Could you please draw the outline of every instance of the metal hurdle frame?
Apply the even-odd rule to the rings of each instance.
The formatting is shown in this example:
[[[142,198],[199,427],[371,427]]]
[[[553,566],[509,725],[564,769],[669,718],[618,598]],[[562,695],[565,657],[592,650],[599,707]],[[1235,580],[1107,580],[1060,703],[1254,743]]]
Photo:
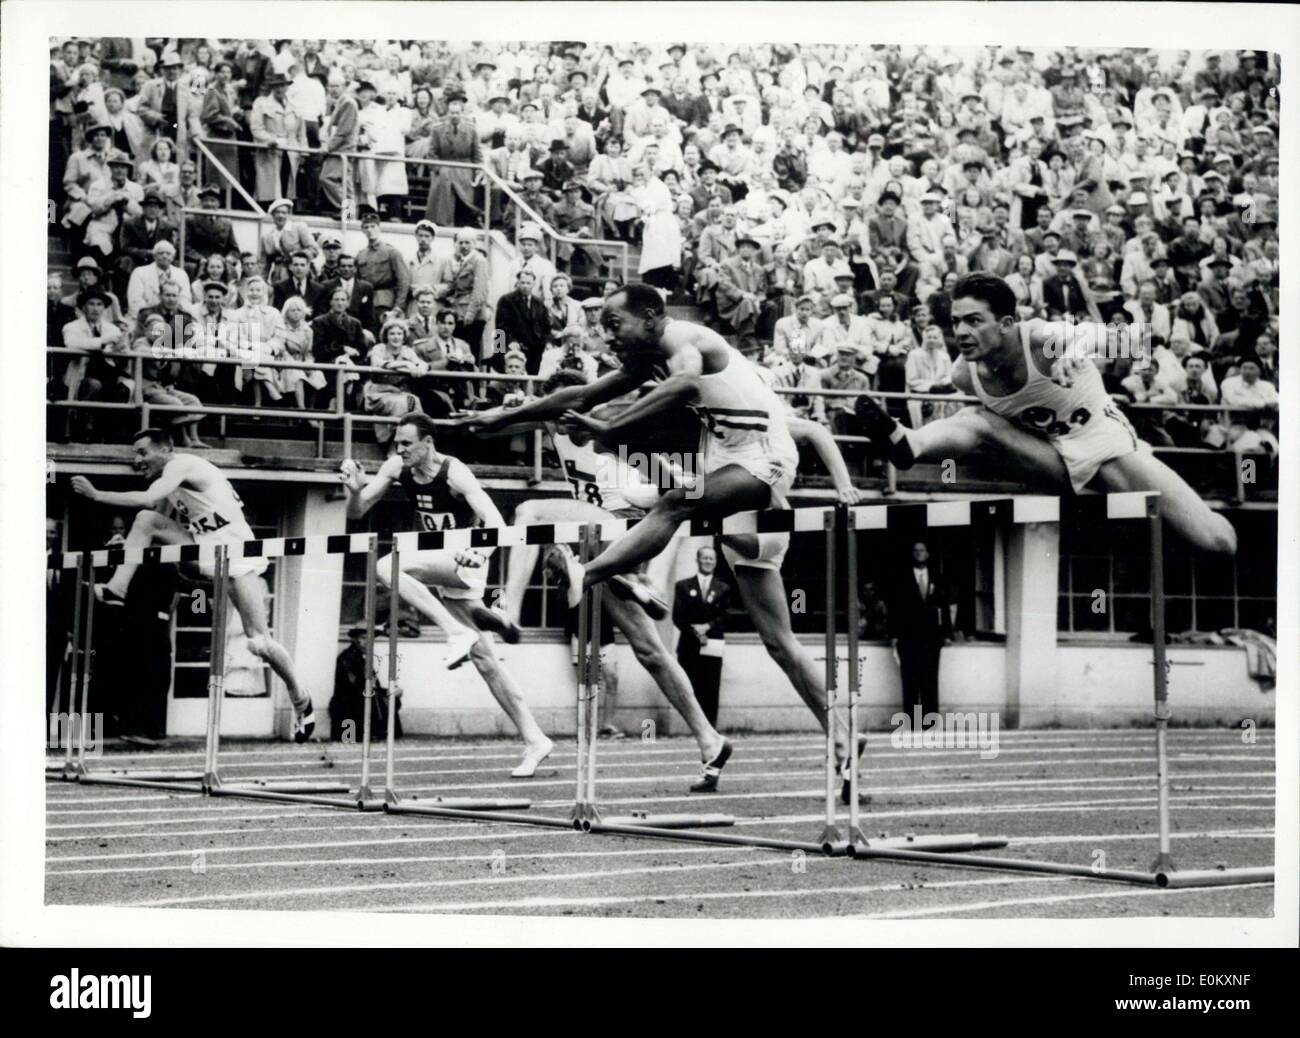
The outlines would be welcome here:
[[[528,810],[532,802],[524,798],[436,797],[425,800],[414,798],[404,800],[398,794],[395,781],[396,704],[399,693],[398,618],[400,614],[399,580],[395,578],[389,582],[388,675],[386,730],[386,759],[383,794],[379,798],[369,790],[368,760],[363,756],[362,793],[366,800],[389,814],[414,814],[474,820],[527,820],[532,824],[548,824],[534,816],[512,816],[511,812]],[[401,535],[394,537],[391,554],[393,571],[400,572]],[[368,637],[373,645],[374,617],[373,607],[367,617]],[[368,700],[365,724],[368,739],[371,709]],[[373,589],[377,574],[372,569],[368,576],[369,586]],[[367,696],[373,696],[373,689],[368,683]]]
[[[202,773],[193,771],[111,769],[101,772],[91,770],[87,765],[85,751],[89,698],[95,651],[93,642],[95,604],[93,555],[82,551],[74,571],[75,593],[69,683],[69,713],[75,720],[67,744],[64,765],[46,765],[46,777],[84,784],[156,789],[197,794],[201,792]]]

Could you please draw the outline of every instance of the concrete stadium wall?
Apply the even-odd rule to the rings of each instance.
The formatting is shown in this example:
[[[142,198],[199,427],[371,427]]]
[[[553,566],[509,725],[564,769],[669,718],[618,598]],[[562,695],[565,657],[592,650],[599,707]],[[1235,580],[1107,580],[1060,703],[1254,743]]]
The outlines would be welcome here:
[[[1051,697],[1021,706],[1020,726],[1108,727],[1148,724],[1152,707],[1150,648],[1141,646],[1058,646],[1057,685]],[[399,668],[404,729],[416,735],[512,735],[512,730],[471,665],[446,673],[439,665],[445,647],[437,638],[401,642]],[[1236,648],[1172,646],[1168,652],[1171,663],[1171,700],[1176,723],[1237,725],[1244,717],[1270,725],[1274,717],[1274,694],[1262,692],[1246,671],[1246,651]],[[815,720],[753,636],[738,636],[728,640],[721,693],[720,727],[730,731],[815,731]],[[541,725],[549,732],[572,735],[575,728],[574,686],[568,646],[557,640],[499,647],[499,658],[519,682]],[[941,706],[951,710],[1007,713],[1005,645],[967,643],[945,648],[941,665]],[[632,736],[640,736],[651,723],[656,734],[685,734],[685,727],[624,644],[615,646],[619,689],[612,721]],[[900,707],[898,671],[891,647],[875,643],[861,646],[861,682],[868,726],[885,728]],[[811,635],[803,642],[819,664],[824,664],[823,642]],[[843,699],[848,661],[842,646],[838,675]],[[381,673],[386,675],[387,644],[380,645]]]

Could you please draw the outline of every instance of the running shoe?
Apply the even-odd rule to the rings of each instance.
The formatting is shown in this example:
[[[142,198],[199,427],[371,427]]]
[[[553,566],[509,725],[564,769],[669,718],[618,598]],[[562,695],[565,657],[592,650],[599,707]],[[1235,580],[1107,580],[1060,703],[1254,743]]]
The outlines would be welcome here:
[[[714,758],[703,765],[703,773],[701,779],[689,787],[689,791],[693,793],[716,793],[722,769],[728,761],[734,750],[730,741],[724,738],[722,746]]]

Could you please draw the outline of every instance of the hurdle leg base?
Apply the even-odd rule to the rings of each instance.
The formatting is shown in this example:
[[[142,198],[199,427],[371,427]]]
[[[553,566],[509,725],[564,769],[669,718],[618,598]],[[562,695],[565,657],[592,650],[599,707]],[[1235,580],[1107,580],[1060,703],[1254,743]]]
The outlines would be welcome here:
[[[571,812],[571,818],[575,829],[585,832],[591,832],[593,825],[598,825],[602,820],[598,809],[595,804],[579,801],[574,806]]]
[[[833,825],[828,825],[823,831],[818,841],[821,846],[823,853],[829,856],[844,852],[847,844],[838,827]]]
[[[1174,862],[1170,853],[1162,852],[1157,854],[1155,859],[1150,866],[1150,871],[1154,874],[1158,875],[1163,874],[1171,874],[1177,871],[1177,867]]]

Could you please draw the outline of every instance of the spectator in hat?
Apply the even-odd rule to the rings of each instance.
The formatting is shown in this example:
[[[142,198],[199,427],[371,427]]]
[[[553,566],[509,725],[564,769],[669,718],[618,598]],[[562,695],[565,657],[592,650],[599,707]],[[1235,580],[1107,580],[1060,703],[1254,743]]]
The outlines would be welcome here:
[[[576,177],[576,171],[573,165],[568,159],[568,141],[562,138],[556,138],[549,143],[549,156],[539,165],[542,176],[542,187],[553,201],[558,201],[562,196],[564,184]]]
[[[452,310],[456,317],[455,336],[466,341],[479,357],[484,356],[484,331],[491,312],[489,305],[490,286],[487,259],[477,247],[479,234],[467,227],[456,231],[453,255],[445,265],[435,290],[442,305]]]
[[[373,211],[365,214],[360,221],[368,242],[355,256],[358,277],[374,285],[374,308],[381,314],[394,309],[405,312],[408,303],[410,276],[406,262],[397,249],[382,240],[379,215]]]
[[[190,138],[200,136],[202,132],[200,120],[201,107],[196,102],[190,90],[180,82],[183,65],[181,58],[174,52],[167,52],[160,61],[161,77],[146,83],[135,100],[135,110],[152,134],[174,140],[181,153],[188,154]]]
[[[1043,281],[1043,298],[1049,320],[1059,319],[1066,315],[1081,320],[1090,316],[1089,303],[1079,276],[1077,256],[1071,250],[1061,249],[1053,258],[1055,273]]]
[[[874,351],[872,335],[865,318],[855,313],[856,305],[851,294],[843,293],[833,296],[829,301],[831,316],[823,321],[808,346],[808,352],[813,358],[833,357],[841,346],[850,346],[857,352],[862,370],[869,375],[874,374],[879,363]]]
[[[639,209],[629,190],[632,182],[632,165],[622,154],[623,146],[621,139],[612,136],[606,140],[604,153],[593,160],[588,173],[587,186],[592,196],[592,203],[599,217],[601,237],[609,236],[626,241],[630,240],[635,222],[639,215]]]
[[[596,231],[596,216],[594,208],[582,200],[582,184],[576,180],[569,180],[563,186],[561,199],[552,210],[552,223],[562,235],[585,238],[594,238]],[[586,268],[599,261],[593,257],[590,250],[558,240],[556,247],[556,264],[563,268]]]
[[[554,202],[544,188],[544,175],[540,170],[533,168],[525,168],[519,172],[522,188],[517,195],[521,204],[517,204],[513,201],[507,205],[505,215],[505,227],[514,228],[524,223],[532,223],[538,219],[550,224]]]
[[[254,152],[255,187],[253,196],[264,205],[275,199],[296,199],[297,170],[302,157],[300,152],[282,150],[288,148],[307,148],[305,121],[292,107],[288,99],[289,79],[278,73],[272,73],[263,81],[268,92],[254,101],[248,119],[249,131],[253,141],[261,146]]]
[[[143,191],[139,183],[129,179],[133,166],[132,160],[123,153],[116,153],[108,159],[110,175],[108,179],[93,182],[86,196],[86,202],[92,217],[86,224],[84,241],[87,248],[102,260],[118,258],[120,230],[126,220],[142,214]]]
[[[350,210],[355,203],[355,164],[350,161],[346,164],[338,153],[356,152],[360,133],[359,107],[356,100],[345,88],[346,81],[340,69],[332,69],[329,74],[327,90],[327,115],[321,131],[324,154],[320,174],[320,188],[323,201],[335,212]]]
[[[292,220],[293,203],[286,199],[276,199],[268,207],[272,225],[262,230],[259,237],[259,252],[260,260],[269,280],[276,281],[286,276],[292,254],[301,250],[313,259],[319,251],[315,238],[305,222]]]
[[[164,203],[161,193],[155,188],[144,191],[140,202],[141,214],[127,219],[122,225],[120,239],[122,256],[129,260],[132,267],[149,263],[152,259],[152,250],[157,241],[166,240],[177,245],[177,227],[163,217]]]
[[[736,335],[744,348],[774,322],[773,307],[769,298],[770,282],[767,272],[758,259],[760,242],[750,234],[739,234],[737,238],[737,253],[720,264],[716,297],[718,316],[728,330]]]
[[[106,124],[90,127],[86,134],[87,144],[83,149],[73,152],[69,158],[64,173],[62,183],[67,205],[62,222],[63,227],[73,232],[82,228],[91,215],[89,206],[86,202],[87,194],[94,183],[110,179],[109,159],[114,154],[111,144],[113,131]]]
[[[949,218],[940,210],[941,196],[934,192],[927,192],[920,197],[921,214],[918,220],[909,220],[907,236],[908,250],[919,269],[922,280],[940,279],[949,268],[944,240],[955,237],[955,231]]]
[[[753,151],[742,143],[742,130],[737,124],[729,123],[723,130],[721,143],[717,144],[709,151],[708,158],[711,164],[718,168],[718,180],[728,187],[736,201],[742,200],[748,190],[747,176],[750,172],[753,162]]]
[[[75,267],[77,282],[76,291],[64,296],[61,302],[80,314],[80,294],[95,288],[105,294],[108,300],[106,315],[111,322],[119,326],[125,326],[126,321],[117,295],[104,283],[103,270],[97,260],[92,256],[85,256],[78,260]]]
[[[108,298],[104,292],[93,288],[82,293],[78,299],[81,316],[62,327],[62,338],[64,347],[82,351],[86,356],[72,359],[63,373],[68,400],[99,400],[115,388],[121,371],[107,354],[123,350],[127,343],[126,331],[106,318]],[[94,430],[94,413],[89,413],[79,420],[75,418],[70,424],[81,438],[88,439]]]
[[[400,103],[400,97],[406,96],[389,80],[377,103],[364,105],[359,112],[362,128],[362,146],[375,158],[361,162],[362,198],[374,209],[382,211],[387,219],[397,220],[402,218],[409,189],[406,164],[402,159],[406,148],[406,130],[411,120],[410,110]],[[391,156],[390,160],[382,160],[380,156]]]
[[[464,168],[432,167],[430,189],[426,207],[426,217],[439,226],[463,226],[476,223],[481,217],[475,194],[482,181],[482,176]],[[446,95],[447,117],[431,134],[428,157],[478,165],[482,160],[481,146],[472,122],[464,116],[465,95],[457,90]]]
[[[556,268],[542,251],[543,237],[540,227],[532,222],[522,225],[516,237],[516,245],[519,255],[507,266],[507,278],[510,283],[514,283],[515,277],[520,270],[529,270],[533,275],[533,291],[540,301],[549,296],[551,279],[556,275]]]
[[[203,212],[188,215],[186,226],[187,265],[196,272],[199,258],[217,254],[223,256],[238,249],[231,220],[216,214],[221,201],[222,191],[213,185],[208,185],[199,191],[199,204]]]

